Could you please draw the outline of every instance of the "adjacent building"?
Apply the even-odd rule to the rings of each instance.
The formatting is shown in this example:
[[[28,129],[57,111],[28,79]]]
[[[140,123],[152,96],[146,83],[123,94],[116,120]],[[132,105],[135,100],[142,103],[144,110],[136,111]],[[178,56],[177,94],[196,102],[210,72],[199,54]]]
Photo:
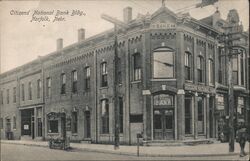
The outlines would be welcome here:
[[[124,144],[131,144],[136,143],[136,134],[142,133],[144,139],[150,142],[161,140],[187,140],[217,138],[222,128],[228,123],[228,105],[227,101],[228,95],[227,72],[226,64],[229,58],[225,57],[224,44],[217,39],[223,32],[223,27],[231,23],[239,23],[237,10],[230,10],[227,20],[221,19],[219,10],[212,15],[201,20],[194,19],[188,14],[177,14],[163,6],[152,14],[138,15],[137,19],[132,19],[132,8],[128,7],[124,9],[124,21],[127,25],[128,29],[118,29],[118,62],[117,70],[118,80],[117,91],[114,90],[114,30],[109,30],[89,38],[85,39],[85,29],[78,29],[78,42],[64,48],[62,39],[57,39],[57,51],[38,58],[31,62],[0,75],[1,138],[6,139],[11,136],[15,139],[48,139],[52,137],[62,137],[66,135],[73,141],[90,140],[95,143],[114,143],[114,96],[118,96],[120,142]],[[250,124],[249,81],[249,32],[242,32],[240,40],[234,41],[239,47],[240,54],[233,57],[233,71],[235,106],[235,121],[240,119]]]

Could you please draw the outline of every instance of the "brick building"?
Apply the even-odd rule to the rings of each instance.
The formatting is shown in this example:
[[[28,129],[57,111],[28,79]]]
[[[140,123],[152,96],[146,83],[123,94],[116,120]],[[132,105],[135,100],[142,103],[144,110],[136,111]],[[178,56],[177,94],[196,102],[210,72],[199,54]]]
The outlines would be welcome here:
[[[224,52],[223,45],[219,43],[218,37],[223,31],[223,26],[232,23],[232,19],[238,16],[234,9],[229,12],[227,21],[222,19],[218,10],[212,15],[201,20],[197,20],[186,14],[176,14],[164,6],[163,6],[151,15],[139,15],[136,19],[132,19],[132,9],[128,7],[124,9],[124,22],[128,25],[128,29],[118,29],[118,83],[117,92],[114,94],[114,62],[114,30],[109,30],[89,38],[85,39],[85,29],[78,29],[78,42],[64,48],[62,39],[57,39],[57,51],[41,57],[29,63],[0,75],[1,107],[1,138],[6,139],[9,131],[13,133],[14,139],[46,139],[65,135],[64,130],[73,141],[90,140],[97,143],[112,143],[114,139],[114,95],[118,97],[120,132],[120,139],[121,143],[129,144],[136,143],[136,133],[143,133],[143,138],[148,141],[163,140],[180,140],[217,138],[223,125],[227,124],[228,116],[227,91],[228,91],[226,65],[227,58],[223,56]],[[242,53],[233,59],[233,72],[235,96],[235,112],[236,120],[242,119],[249,124],[250,113],[249,100],[249,34],[244,32],[236,43],[243,47]],[[237,18],[233,22],[240,23]]]

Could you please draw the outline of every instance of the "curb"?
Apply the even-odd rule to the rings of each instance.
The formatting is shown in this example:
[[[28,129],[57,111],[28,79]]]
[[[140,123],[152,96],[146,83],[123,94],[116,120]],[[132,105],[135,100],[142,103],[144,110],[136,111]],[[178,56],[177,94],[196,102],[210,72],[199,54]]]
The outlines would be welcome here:
[[[234,153],[230,153],[214,154],[152,154],[140,153],[139,157],[203,157],[220,156],[232,156],[239,155],[239,153],[233,152]],[[92,149],[86,148],[72,147],[73,150],[85,151],[90,152],[104,153],[111,154],[122,155],[133,156],[137,156],[137,153],[121,152],[106,150]],[[3,144],[9,144],[24,145],[29,146],[44,147],[48,147],[48,145],[35,144],[25,143],[6,142],[5,142],[0,142]],[[246,153],[249,154],[249,152]]]

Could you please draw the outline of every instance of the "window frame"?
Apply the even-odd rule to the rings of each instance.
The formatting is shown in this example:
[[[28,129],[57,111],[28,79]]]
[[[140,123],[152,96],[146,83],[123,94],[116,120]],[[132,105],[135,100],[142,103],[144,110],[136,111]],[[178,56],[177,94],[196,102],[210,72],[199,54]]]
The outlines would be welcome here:
[[[109,111],[110,113],[109,104],[109,100],[107,99],[102,99],[101,102],[101,134],[109,134],[110,130],[109,129],[109,122],[110,124],[109,117],[110,117],[109,114],[110,116]],[[105,114],[103,114],[103,109],[105,109]]]
[[[101,74],[101,87],[107,87],[108,85],[108,77],[107,66],[107,62],[102,62],[100,66]]]
[[[198,58],[197,61],[197,79],[198,83],[204,83],[205,81],[205,75],[204,77],[205,71],[204,73],[205,69],[205,62],[204,64],[205,60],[204,57],[200,55],[196,57]],[[199,63],[199,67],[198,65]]]
[[[71,74],[72,78],[72,88],[71,86],[72,91],[71,89],[72,93],[77,93],[78,91],[77,86],[78,82],[77,84],[78,80],[78,75],[77,70],[73,70]]]
[[[185,64],[184,62],[185,66],[185,80],[191,81],[192,79],[192,55],[189,51],[185,51]]]
[[[171,79],[175,78],[175,74],[176,76],[175,71],[175,51],[172,49],[168,47],[162,47],[164,48],[159,48],[154,50],[152,54],[152,61],[153,59],[152,66],[152,75],[153,79]],[[169,64],[168,68],[171,68],[172,70],[172,74],[173,72],[172,76],[160,77],[156,76],[155,73],[155,60],[154,58],[156,53],[165,53],[163,52],[168,52],[165,54],[172,54],[172,64],[171,64],[167,62],[167,64]],[[164,61],[163,63],[165,63]]]
[[[141,62],[141,54],[138,52],[137,52],[133,54],[133,81],[140,81],[141,79],[141,71],[142,73],[141,68],[142,68],[141,65],[142,65]]]

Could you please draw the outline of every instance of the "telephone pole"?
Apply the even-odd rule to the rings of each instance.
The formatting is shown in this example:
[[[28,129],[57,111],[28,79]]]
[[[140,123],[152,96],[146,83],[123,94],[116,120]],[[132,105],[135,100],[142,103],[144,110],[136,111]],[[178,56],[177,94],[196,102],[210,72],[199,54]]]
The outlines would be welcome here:
[[[101,18],[102,18],[114,24],[114,60],[113,65],[114,63],[114,73],[113,71],[114,76],[113,78],[114,82],[113,93],[114,97],[113,101],[114,99],[114,149],[118,149],[119,147],[120,142],[119,137],[120,123],[119,119],[119,114],[118,95],[117,87],[118,83],[118,69],[117,71],[118,63],[118,42],[117,38],[118,34],[118,26],[121,28],[126,29],[127,27],[127,25],[123,22],[107,15],[103,14],[102,13]]]
[[[234,152],[235,135],[234,118],[235,118],[234,113],[234,98],[233,79],[233,75],[232,77],[233,72],[233,70],[232,72],[233,66],[232,57],[241,53],[237,50],[243,48],[240,46],[234,46],[234,44],[233,42],[240,39],[240,34],[242,33],[243,29],[242,25],[236,24],[229,24],[229,26],[223,27],[225,30],[225,34],[224,32],[221,36],[220,34],[220,42],[224,44],[225,54],[220,56],[226,56],[227,58],[227,74],[228,94],[228,99],[229,119],[229,152]]]

